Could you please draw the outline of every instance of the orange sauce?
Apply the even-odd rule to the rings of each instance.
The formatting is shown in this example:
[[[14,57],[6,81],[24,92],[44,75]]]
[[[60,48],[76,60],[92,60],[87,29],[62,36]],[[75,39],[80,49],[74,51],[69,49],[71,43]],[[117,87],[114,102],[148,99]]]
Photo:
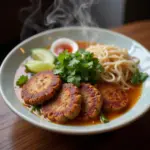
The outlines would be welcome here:
[[[108,118],[110,121],[120,116],[121,115],[122,115],[131,109],[136,103],[139,99],[142,93],[142,84],[140,85],[135,86],[131,89],[126,91],[129,101],[129,104],[127,108],[123,111],[121,111],[117,113],[112,112],[110,113],[104,113]],[[17,87],[16,86],[16,82],[18,78],[22,75],[28,75],[30,79],[31,74],[30,73],[26,73],[25,70],[25,69],[24,65],[21,64],[16,73],[14,81],[14,88],[17,96],[20,101],[23,102],[22,98],[21,97],[21,88]],[[68,122],[67,124],[70,125],[91,125],[101,123],[99,117],[93,120],[93,119],[87,121],[83,121],[80,117],[80,115],[73,120]],[[78,42],[79,48],[84,49],[88,47],[89,45],[94,44],[96,43],[83,42],[79,41]],[[29,58],[31,57],[27,58],[24,62],[32,58]],[[101,85],[104,86],[105,86],[105,82],[104,84]]]
[[[73,49],[71,45],[67,44],[62,44],[58,46],[57,46],[55,50],[53,51],[58,55],[61,53],[66,50],[70,53],[74,50]]]
[[[94,42],[88,42],[80,41],[76,41],[80,49],[85,49],[91,45],[97,44]]]

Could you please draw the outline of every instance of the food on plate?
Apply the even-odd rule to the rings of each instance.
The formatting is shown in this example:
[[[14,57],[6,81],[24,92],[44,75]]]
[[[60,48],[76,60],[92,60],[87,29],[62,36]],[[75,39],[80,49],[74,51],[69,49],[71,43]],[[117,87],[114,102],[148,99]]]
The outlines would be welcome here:
[[[140,72],[139,69],[136,69],[135,73],[133,74],[131,79],[131,83],[137,85],[135,84],[139,84],[143,82],[147,79],[148,75],[147,73]]]
[[[45,102],[50,100],[50,97],[51,99],[59,88],[60,88],[61,84],[61,80],[59,76],[55,75],[50,71],[43,71],[45,72],[41,72],[35,75],[29,79],[27,83],[23,85],[21,95],[26,104],[36,105],[43,104]]]
[[[128,106],[129,102],[129,100],[127,96],[127,93],[123,90],[118,87],[111,85],[108,84],[107,86],[106,84],[99,89],[102,95],[103,99],[103,110],[106,111],[110,111],[108,112],[115,111],[119,111],[123,110]]]
[[[18,80],[17,79],[16,85],[21,86],[27,82],[28,80],[28,76],[22,75],[21,75]]]
[[[50,51],[55,55],[53,56],[57,56],[55,57],[59,56],[59,54],[65,51],[65,50],[69,52],[70,53],[75,53],[78,49],[78,44],[74,41],[70,39],[66,38],[62,38],[58,39],[52,43],[51,48],[50,46]]]
[[[100,63],[99,63],[97,58],[94,58],[94,56],[92,53],[84,51],[85,50],[82,50],[78,51],[76,53],[70,54],[66,51],[62,53],[57,57],[54,70],[54,73],[60,76],[64,82],[72,83],[76,85],[76,86],[80,86],[80,83],[83,82],[87,82],[96,83],[99,79],[100,81],[100,73],[104,71],[104,70]]]
[[[42,71],[51,70],[56,66],[53,64],[48,63],[50,62],[46,62],[35,60],[31,60],[29,61],[25,64],[25,66],[27,70],[28,71],[34,73],[38,73]]]
[[[101,113],[100,116],[100,121],[103,123],[108,123],[109,121],[109,119],[103,114],[105,113]]]
[[[52,54],[51,52],[46,49],[42,48],[36,48],[31,50],[32,52],[32,54],[31,55],[34,60],[36,60],[46,62],[52,64],[54,63],[55,59],[55,58]]]
[[[37,48],[30,50],[32,51],[32,55],[31,56],[33,60],[27,61],[25,64],[26,69],[30,72],[36,73],[47,70],[51,70],[56,66],[54,65],[55,57],[52,55],[53,54],[46,49],[42,48]]]
[[[86,120],[90,118],[96,118],[100,113],[103,101],[103,100],[99,91],[95,87],[88,83],[81,83],[80,90],[82,98],[82,102],[81,107],[82,107],[81,112],[81,118]]]
[[[42,112],[46,118],[47,118],[52,121],[60,123],[64,123],[68,120],[73,119],[80,113],[81,105],[81,96],[78,88],[72,84],[70,83],[66,83],[64,84],[63,84],[61,89],[58,95],[51,101],[47,104],[42,107]]]
[[[100,60],[99,61],[104,68],[105,71],[100,75],[103,81],[109,82],[112,83],[118,83],[123,89],[127,89],[131,88],[132,84],[131,86],[130,82],[136,84],[144,82],[148,75],[145,73],[140,72],[138,76],[140,78],[139,81],[140,82],[134,82],[134,81],[136,77],[135,77],[137,73],[139,61],[139,59],[134,57],[130,56],[127,49],[122,49],[116,46],[108,45],[104,45],[96,44],[98,45],[93,45],[88,47],[86,50],[90,52],[94,53],[95,57],[96,57]]]
[[[139,67],[139,59],[130,55],[126,49],[123,49],[116,46],[85,42],[76,42],[69,39],[58,39],[48,48],[36,48],[31,50],[31,56],[26,59],[20,66],[16,73],[14,84],[16,85],[15,90],[18,97],[31,112],[45,119],[59,124],[78,125],[90,125],[100,123],[107,123],[125,113],[133,107],[140,97],[142,93],[142,83],[148,78],[148,74],[141,71]],[[76,48],[72,44],[77,44]]]

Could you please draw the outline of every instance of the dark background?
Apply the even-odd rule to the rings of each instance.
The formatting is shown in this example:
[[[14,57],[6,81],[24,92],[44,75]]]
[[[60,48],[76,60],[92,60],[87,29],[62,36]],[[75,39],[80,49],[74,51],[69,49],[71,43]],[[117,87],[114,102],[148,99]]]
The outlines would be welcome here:
[[[20,34],[22,27],[23,23],[19,20],[19,13],[20,9],[29,5],[31,5],[30,4],[29,0],[12,0],[14,1],[8,0],[10,1],[6,0],[5,1],[1,1],[0,10],[0,19],[1,17],[0,30],[1,35],[0,38],[0,64],[1,62],[9,51],[16,45],[20,42]],[[124,19],[124,23],[127,23],[135,21],[142,20],[150,19],[150,1],[148,0],[126,0],[125,7]],[[51,4],[52,2],[53,4],[53,0],[49,0]]]

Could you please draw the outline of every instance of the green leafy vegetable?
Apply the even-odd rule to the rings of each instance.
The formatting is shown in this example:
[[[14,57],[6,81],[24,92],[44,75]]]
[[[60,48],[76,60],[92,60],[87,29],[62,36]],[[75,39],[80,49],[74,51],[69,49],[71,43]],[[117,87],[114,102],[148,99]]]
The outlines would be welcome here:
[[[131,83],[134,84],[139,84],[143,82],[147,79],[148,75],[147,73],[140,72],[138,69],[136,71],[131,78]]]
[[[21,86],[27,82],[28,80],[28,76],[22,75],[21,75],[18,80],[17,79],[16,85]]]
[[[39,106],[32,106],[31,112],[37,111],[40,116],[41,113],[41,109],[40,111],[41,107]]]
[[[108,123],[109,121],[109,120],[102,112],[100,116],[100,121],[104,123]]]
[[[100,73],[104,71],[104,69],[99,62],[97,58],[94,57],[93,53],[88,52],[84,50],[80,50],[82,51],[78,51],[75,53],[69,53],[66,51],[62,52],[57,58],[55,62],[55,66],[54,73],[60,75],[62,79],[66,82],[75,84],[76,86],[80,86],[80,82],[89,82],[94,83],[98,80],[100,79]]]

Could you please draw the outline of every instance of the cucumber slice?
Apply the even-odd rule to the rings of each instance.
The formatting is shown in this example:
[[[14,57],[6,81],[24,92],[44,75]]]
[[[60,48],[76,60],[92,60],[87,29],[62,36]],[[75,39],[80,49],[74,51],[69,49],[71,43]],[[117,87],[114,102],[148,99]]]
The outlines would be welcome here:
[[[52,70],[54,68],[54,64],[51,64],[47,62],[45,62],[34,60],[30,60],[32,61],[28,61],[25,65],[25,66],[27,69],[27,70],[31,72],[36,73],[47,70]]]
[[[46,49],[42,48],[34,48],[36,49],[32,49],[32,58],[35,60],[43,61],[46,62],[50,62],[48,63],[53,64],[55,59],[55,58],[51,52]]]

